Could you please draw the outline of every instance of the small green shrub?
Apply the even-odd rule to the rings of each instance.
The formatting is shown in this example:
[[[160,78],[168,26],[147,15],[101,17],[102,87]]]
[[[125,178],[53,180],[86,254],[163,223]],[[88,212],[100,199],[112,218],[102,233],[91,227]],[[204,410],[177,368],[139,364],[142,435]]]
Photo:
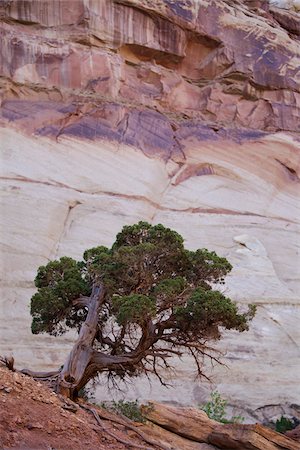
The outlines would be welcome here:
[[[78,397],[83,399],[84,401],[92,403],[95,401],[95,387],[91,386],[85,386],[79,390],[78,393]]]
[[[129,401],[119,400],[120,401],[107,402],[103,402],[99,405],[104,408],[112,411],[122,415],[136,422],[139,422],[144,423],[145,419],[141,413],[140,408],[140,404],[139,406],[138,400],[133,401]]]
[[[287,431],[290,430],[292,430],[295,426],[293,421],[283,416],[281,416],[281,418],[276,421],[275,428],[276,431],[283,434]]]
[[[226,419],[226,414],[227,400],[221,397],[220,393],[217,391],[213,391],[210,395],[211,399],[199,409],[205,411],[208,417],[221,423],[241,423],[244,421],[244,417],[240,416],[241,415],[234,416],[230,419]]]

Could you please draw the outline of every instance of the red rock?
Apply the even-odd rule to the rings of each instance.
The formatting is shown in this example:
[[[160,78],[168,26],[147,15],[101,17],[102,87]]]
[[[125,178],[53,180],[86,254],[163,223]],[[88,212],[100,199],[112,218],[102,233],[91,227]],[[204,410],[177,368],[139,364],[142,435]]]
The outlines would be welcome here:
[[[243,2],[182,2],[177,5],[169,1],[150,4],[144,0],[92,2],[85,3],[81,0],[72,1],[72,9],[68,0],[14,1],[2,4],[1,13],[3,20],[1,34],[2,41],[1,74],[7,79],[1,99],[24,96],[22,85],[26,86],[26,99],[42,98],[49,100],[59,93],[61,99],[77,99],[80,91],[80,102],[107,102],[114,101],[157,109],[162,113],[178,113],[184,110],[189,117],[216,123],[265,130],[298,130],[299,106],[299,83],[297,79],[297,71],[300,64],[300,50],[294,37],[286,32],[297,34],[299,30],[299,18],[297,14],[272,7],[269,14],[265,1]]]

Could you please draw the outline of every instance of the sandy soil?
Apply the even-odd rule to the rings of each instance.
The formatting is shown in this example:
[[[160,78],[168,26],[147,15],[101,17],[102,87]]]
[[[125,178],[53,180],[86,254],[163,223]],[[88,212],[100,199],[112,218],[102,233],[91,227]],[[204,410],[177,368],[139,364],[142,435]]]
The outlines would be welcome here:
[[[76,450],[129,449],[133,447],[120,443],[100,428],[92,414],[84,410],[72,402],[67,403],[45,386],[22,374],[8,370],[0,367],[0,449],[37,450]],[[131,431],[126,432],[126,428],[109,421],[104,421],[107,428],[122,439],[133,442],[146,448],[155,448],[146,444]]]

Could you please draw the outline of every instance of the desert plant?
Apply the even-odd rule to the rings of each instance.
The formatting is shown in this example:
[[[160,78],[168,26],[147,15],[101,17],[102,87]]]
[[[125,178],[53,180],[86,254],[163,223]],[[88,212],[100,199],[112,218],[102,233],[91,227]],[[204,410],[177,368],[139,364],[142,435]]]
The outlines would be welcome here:
[[[222,423],[242,423],[245,419],[239,415],[231,417],[231,419],[226,418],[227,414],[226,410],[227,406],[227,400],[221,397],[220,393],[217,391],[213,391],[210,395],[210,400],[206,403],[199,409],[201,409],[206,412],[207,416],[212,419]]]
[[[120,401],[114,401],[108,404],[108,409],[110,409],[115,412],[124,416],[136,422],[139,422],[144,423],[145,419],[141,413],[140,406],[138,400],[132,401],[118,400]]]
[[[153,226],[143,221],[131,226],[125,226],[117,236],[111,248],[101,246],[84,251],[83,260],[78,262],[71,258],[64,257],[39,268],[35,281],[37,289],[31,300],[32,330],[33,334],[46,333],[56,336],[65,333],[70,327],[78,330],[79,336],[62,368],[55,372],[47,373],[35,373],[28,370],[24,372],[38,378],[51,380],[57,392],[73,398],[92,379],[102,373],[114,380],[151,373],[164,383],[159,367],[170,367],[169,356],[179,356],[188,351],[194,360],[198,375],[204,375],[202,369],[204,356],[218,361],[217,354],[208,342],[221,339],[221,329],[234,329],[241,332],[248,329],[248,323],[254,315],[255,309],[252,305],[247,313],[240,313],[234,302],[217,290],[211,289],[214,284],[224,282],[224,278],[232,267],[227,260],[205,249],[190,251],[184,248],[183,239],[177,232],[160,225]]]
[[[94,403],[95,401],[95,386],[84,385],[78,392],[78,397],[86,401],[87,402]]]
[[[284,434],[286,431],[291,430],[295,427],[294,421],[284,416],[280,416],[282,417],[276,421],[275,426],[276,431]]]

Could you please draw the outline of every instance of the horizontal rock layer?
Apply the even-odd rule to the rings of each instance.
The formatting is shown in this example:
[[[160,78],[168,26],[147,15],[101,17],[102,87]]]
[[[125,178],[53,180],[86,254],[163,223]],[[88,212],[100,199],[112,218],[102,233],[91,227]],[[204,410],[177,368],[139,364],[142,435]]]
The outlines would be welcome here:
[[[4,278],[2,282],[0,354],[13,352],[18,364],[46,368],[59,367],[73,340],[72,335],[59,339],[30,336],[29,299],[34,291],[33,280],[38,266],[63,255],[80,258],[84,249],[101,244],[110,245],[122,226],[142,219],[172,227],[183,235],[189,248],[205,247],[227,257],[234,267],[224,290],[242,305],[251,302],[258,304],[258,313],[248,334],[227,333],[221,347],[227,367],[214,367],[213,381],[234,407],[238,405],[255,420],[290,411],[296,415],[300,399],[295,389],[295,375],[299,370],[299,184],[300,172],[299,15],[262,1],[131,1],[55,0],[1,2],[1,110],[0,114],[2,159],[2,259]],[[195,373],[188,360],[175,361],[179,376],[166,375],[176,385],[174,390],[165,390],[154,383],[152,391],[140,380],[127,396],[171,400],[178,403],[204,402],[212,386],[197,382],[191,383]]]
[[[1,68],[4,98],[20,97],[39,99],[60,99],[76,95],[85,103],[88,96],[94,102],[106,100],[110,102],[139,104],[181,118],[185,117],[201,119],[216,125],[236,125],[253,129],[299,131],[299,107],[300,103],[299,82],[300,51],[297,39],[300,25],[299,15],[291,12],[285,14],[282,9],[260,10],[262,15],[255,13],[240,2],[209,2],[205,0],[184,2],[133,0],[125,2],[107,0],[41,1],[18,0],[3,4],[2,9],[3,20],[1,34]]]

